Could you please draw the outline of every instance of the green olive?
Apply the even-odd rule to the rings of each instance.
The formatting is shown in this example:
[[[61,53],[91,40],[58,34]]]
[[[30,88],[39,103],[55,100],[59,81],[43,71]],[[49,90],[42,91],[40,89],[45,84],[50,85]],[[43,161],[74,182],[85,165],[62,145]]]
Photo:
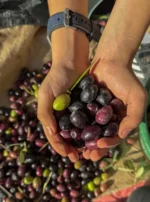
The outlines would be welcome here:
[[[10,115],[12,117],[16,117],[17,114],[15,110],[11,110]]]
[[[33,187],[36,189],[40,188],[42,183],[40,178],[39,177],[35,177],[33,181]]]
[[[34,85],[33,83],[32,88],[34,91],[38,91],[38,87],[35,83]]]
[[[74,164],[74,168],[78,170],[82,167],[82,161],[78,160],[80,161],[75,162]]]
[[[10,135],[12,130],[11,128],[8,128],[5,132],[6,135]]]
[[[69,202],[68,198],[64,197],[61,199],[61,202]]]
[[[102,173],[101,176],[102,181],[103,180],[107,180],[110,176],[109,174],[105,172],[106,173]]]
[[[50,172],[51,171],[47,168],[46,168],[43,173],[43,177],[46,178],[49,176]]]
[[[29,185],[30,183],[31,185],[33,181],[33,177],[31,176],[27,176],[29,177],[24,177],[24,184]]]
[[[8,150],[4,150],[3,152],[3,156],[6,157],[10,154],[9,153]]]
[[[93,181],[95,185],[100,185],[101,181],[101,177],[95,177]]]
[[[61,111],[68,107],[71,101],[71,99],[69,95],[70,94],[65,93],[67,94],[62,94],[60,95],[54,100],[53,105],[53,109],[57,111]]]
[[[95,187],[94,182],[90,182],[86,185],[88,186],[88,190],[92,192],[93,192]]]

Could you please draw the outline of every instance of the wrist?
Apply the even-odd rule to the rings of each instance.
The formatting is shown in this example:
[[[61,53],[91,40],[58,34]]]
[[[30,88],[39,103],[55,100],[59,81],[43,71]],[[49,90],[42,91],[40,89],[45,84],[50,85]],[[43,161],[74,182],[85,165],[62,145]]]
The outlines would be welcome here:
[[[125,42],[127,41],[115,39],[111,37],[107,37],[107,39],[104,35],[103,37],[100,41],[96,52],[96,57],[100,57],[105,59],[106,58],[112,61],[118,61],[122,63],[126,66],[130,66],[135,55],[136,51],[137,50],[133,50],[130,45],[129,45]]]
[[[72,69],[74,65],[74,68],[79,68],[78,65],[82,66],[83,64],[87,63],[88,59],[89,49],[89,42],[87,36],[83,33],[79,31],[72,28],[68,28],[64,27],[56,30],[52,33],[51,41],[52,49],[52,57],[53,63],[57,64],[55,63],[61,64],[59,63],[70,64],[67,66],[72,66]]]

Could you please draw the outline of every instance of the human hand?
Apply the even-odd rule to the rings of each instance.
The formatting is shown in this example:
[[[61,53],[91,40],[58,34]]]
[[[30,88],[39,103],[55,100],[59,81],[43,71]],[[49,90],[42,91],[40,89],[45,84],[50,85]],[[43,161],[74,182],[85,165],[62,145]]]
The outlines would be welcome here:
[[[52,53],[53,59],[52,57],[53,64],[50,71],[47,76],[44,80],[39,90],[38,95],[38,117],[41,122],[43,126],[44,131],[48,140],[52,146],[56,151],[58,153],[63,156],[67,156],[73,161],[78,161],[78,154],[76,150],[70,145],[64,141],[58,133],[57,126],[55,118],[53,114],[53,109],[52,107],[54,99],[59,95],[66,92],[80,76],[84,72],[88,65],[88,40],[85,34],[79,32],[69,28],[67,29],[57,30],[53,33],[55,33],[52,37]]]
[[[97,65],[91,70],[91,72],[95,77],[98,82],[100,82],[104,83],[111,92],[118,98],[123,101],[123,102],[127,108],[126,116],[125,116],[121,122],[119,129],[118,136],[110,138],[102,138],[98,140],[97,144],[100,149],[98,150],[91,151],[87,149],[83,153],[84,158],[89,159],[96,161],[101,158],[106,154],[107,154],[109,148],[118,145],[122,139],[126,138],[131,131],[139,125],[142,119],[144,111],[147,95],[146,97],[146,92],[134,74],[132,70],[131,65],[132,64],[128,65],[118,60],[116,61],[101,59]]]

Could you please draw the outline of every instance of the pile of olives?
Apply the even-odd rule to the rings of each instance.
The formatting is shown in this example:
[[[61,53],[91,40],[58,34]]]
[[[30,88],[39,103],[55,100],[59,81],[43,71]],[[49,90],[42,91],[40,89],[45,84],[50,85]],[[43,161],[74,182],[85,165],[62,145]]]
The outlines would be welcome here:
[[[23,68],[20,75],[13,88],[8,91],[10,103],[10,107],[0,107],[0,189],[3,194],[3,202],[43,202],[47,201],[54,202],[58,201],[65,202],[90,202],[93,198],[98,196],[101,192],[106,190],[105,180],[110,176],[107,172],[103,172],[101,168],[108,163],[103,159],[102,161],[92,162],[83,158],[82,154],[80,154],[80,160],[73,164],[69,159],[59,156],[49,143],[46,138],[41,124],[37,118],[37,102],[35,98],[41,83],[49,71],[51,65],[50,61],[48,64],[44,64],[40,72],[34,71],[30,72],[27,68]],[[91,105],[91,103],[87,103],[75,101],[72,97],[78,98],[77,94],[83,89],[79,88],[71,94],[71,103],[68,109],[65,109],[69,112],[59,119],[59,123],[61,130],[60,134],[72,137],[80,144],[80,137],[77,137],[81,129],[85,134],[87,130],[92,131],[95,126],[94,132],[95,134],[95,140],[100,136],[96,134],[102,134],[102,130],[97,124],[89,125],[84,128],[75,126],[72,129],[74,117],[64,126],[64,121],[68,120],[68,113],[70,112],[71,116],[78,115],[85,116],[85,121],[89,122],[89,117],[96,112],[99,105]],[[87,117],[87,114],[79,107],[77,111],[75,109],[74,102],[76,102],[80,105],[86,107],[91,115]],[[110,150],[108,157],[112,157],[117,148],[114,150]],[[92,137],[82,134],[82,139],[86,138],[91,141]],[[109,136],[107,130],[105,130],[105,136]],[[112,125],[109,123],[111,127],[116,127],[116,125]],[[76,122],[77,124],[85,125],[80,123]],[[112,98],[111,103],[114,101]]]

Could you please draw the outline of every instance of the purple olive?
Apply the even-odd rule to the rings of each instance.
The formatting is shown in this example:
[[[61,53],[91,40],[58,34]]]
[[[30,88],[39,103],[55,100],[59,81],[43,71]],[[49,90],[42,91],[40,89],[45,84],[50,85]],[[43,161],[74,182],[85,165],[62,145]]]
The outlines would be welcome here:
[[[56,186],[58,187],[56,187],[59,192],[65,192],[66,191],[66,187],[64,185],[60,184],[58,185]]]
[[[60,135],[65,139],[71,139],[70,131],[65,130],[61,130],[63,131],[60,131]]]
[[[36,175],[40,177],[43,175],[43,170],[39,165],[36,169]]]
[[[75,198],[79,196],[79,192],[76,190],[71,190],[70,193],[70,197],[71,195],[74,199]]]
[[[36,139],[35,143],[37,147],[43,147],[47,142],[45,140],[37,139]]]

